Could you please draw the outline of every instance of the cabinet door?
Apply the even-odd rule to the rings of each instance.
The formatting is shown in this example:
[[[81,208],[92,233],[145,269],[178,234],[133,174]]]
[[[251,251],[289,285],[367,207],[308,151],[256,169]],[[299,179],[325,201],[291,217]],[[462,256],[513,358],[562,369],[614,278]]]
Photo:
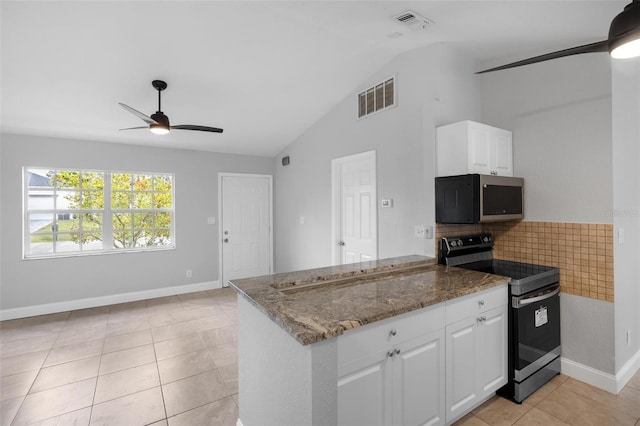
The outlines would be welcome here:
[[[396,347],[393,362],[393,424],[410,426],[417,425],[443,425],[445,421],[445,398],[444,394],[445,384],[445,347],[444,328],[432,333],[410,340]]]
[[[492,158],[493,167],[490,168],[495,171],[497,175],[506,176],[513,176],[513,164],[512,141],[512,133],[508,131],[500,129],[494,129],[492,136],[492,143],[494,147]]]
[[[387,351],[382,351],[357,359],[339,367],[338,388],[338,425],[353,426],[391,425],[391,387],[392,359],[388,357]]]
[[[480,364],[477,370],[478,374],[478,382],[480,385],[480,397],[484,397],[495,391],[507,383],[507,358],[508,354],[507,345],[507,305],[486,312],[481,315],[483,319],[478,328],[477,336],[479,341],[478,354],[478,360]]]
[[[446,327],[446,419],[448,423],[464,414],[474,406],[478,398],[478,391],[477,378],[478,354],[477,322],[478,318],[473,316],[454,323]]]
[[[493,153],[495,150],[492,146],[492,140],[490,128],[480,125],[470,125],[468,131],[468,173],[491,174]]]

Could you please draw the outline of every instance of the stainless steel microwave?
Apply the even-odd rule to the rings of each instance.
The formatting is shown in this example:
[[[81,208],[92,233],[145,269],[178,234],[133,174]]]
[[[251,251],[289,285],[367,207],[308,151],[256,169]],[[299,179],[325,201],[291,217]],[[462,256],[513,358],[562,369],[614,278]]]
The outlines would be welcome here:
[[[436,223],[462,224],[519,220],[523,219],[524,205],[524,178],[490,175],[469,174],[463,175],[440,177],[435,178]]]

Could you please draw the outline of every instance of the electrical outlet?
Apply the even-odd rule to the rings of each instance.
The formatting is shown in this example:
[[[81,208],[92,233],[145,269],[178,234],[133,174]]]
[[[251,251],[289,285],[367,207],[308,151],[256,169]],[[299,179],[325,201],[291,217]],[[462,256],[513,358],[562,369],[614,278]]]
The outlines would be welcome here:
[[[188,269],[187,271],[186,269],[186,278],[192,278],[192,270]]]
[[[426,226],[422,225],[415,225],[414,228],[414,236],[417,238],[426,239],[427,231]]]

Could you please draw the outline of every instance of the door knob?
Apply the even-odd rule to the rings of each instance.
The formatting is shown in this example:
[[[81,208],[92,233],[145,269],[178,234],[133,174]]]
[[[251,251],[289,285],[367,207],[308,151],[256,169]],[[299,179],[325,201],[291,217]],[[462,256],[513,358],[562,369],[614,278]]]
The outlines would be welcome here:
[[[345,242],[343,241],[339,241],[338,244],[340,246],[345,246]]]

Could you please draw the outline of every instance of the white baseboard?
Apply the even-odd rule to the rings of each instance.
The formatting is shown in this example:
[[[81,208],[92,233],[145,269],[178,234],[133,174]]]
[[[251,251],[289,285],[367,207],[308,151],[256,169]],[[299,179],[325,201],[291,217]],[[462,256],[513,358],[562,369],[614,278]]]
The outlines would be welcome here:
[[[0,320],[7,320],[69,311],[121,303],[131,302],[141,300],[189,293],[212,289],[221,288],[219,280],[199,283],[161,288],[148,290],[73,300],[61,302],[0,310]]]
[[[638,351],[619,369],[616,375],[617,379],[617,390],[616,394],[621,391],[638,370],[640,370],[640,351]]]
[[[566,375],[614,394],[618,394],[624,387],[635,373],[640,367],[640,350],[614,375],[593,368],[565,358],[561,358],[561,372]]]

